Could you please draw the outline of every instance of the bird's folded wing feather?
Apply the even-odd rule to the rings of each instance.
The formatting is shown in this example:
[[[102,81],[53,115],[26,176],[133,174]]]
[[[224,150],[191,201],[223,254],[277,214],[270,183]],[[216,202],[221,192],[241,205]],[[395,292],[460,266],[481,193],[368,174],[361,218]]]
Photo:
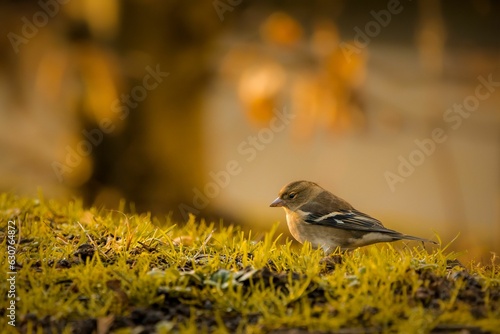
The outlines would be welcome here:
[[[306,223],[319,225],[348,230],[354,230],[371,232],[390,233],[400,234],[397,232],[386,228],[376,219],[354,209],[351,210],[341,210],[323,214],[308,213],[303,217]]]

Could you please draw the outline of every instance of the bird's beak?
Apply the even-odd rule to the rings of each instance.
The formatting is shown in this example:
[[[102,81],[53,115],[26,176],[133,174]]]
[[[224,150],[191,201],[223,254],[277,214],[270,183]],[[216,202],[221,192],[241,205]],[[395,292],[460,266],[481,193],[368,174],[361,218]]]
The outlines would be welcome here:
[[[270,207],[280,207],[284,206],[284,201],[280,198],[279,197],[275,199],[270,205]]]

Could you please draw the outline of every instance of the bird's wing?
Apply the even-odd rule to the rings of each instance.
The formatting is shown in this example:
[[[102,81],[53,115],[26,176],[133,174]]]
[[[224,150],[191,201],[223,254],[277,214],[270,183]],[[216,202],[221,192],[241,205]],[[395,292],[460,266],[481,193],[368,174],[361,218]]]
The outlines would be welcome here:
[[[389,233],[390,234],[394,233],[399,235],[399,232],[385,228],[380,221],[361,212],[354,209],[349,210],[340,210],[324,214],[322,213],[318,214],[309,212],[303,216],[306,223],[319,225],[348,230],[353,230],[371,232]]]

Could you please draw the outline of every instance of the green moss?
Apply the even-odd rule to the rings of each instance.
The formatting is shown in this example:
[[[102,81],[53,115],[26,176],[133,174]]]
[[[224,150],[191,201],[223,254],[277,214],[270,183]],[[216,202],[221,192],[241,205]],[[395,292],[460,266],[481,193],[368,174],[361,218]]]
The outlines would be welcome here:
[[[446,251],[446,247],[424,250],[419,244],[414,248],[389,244],[363,248],[350,253],[325,258],[321,250],[312,250],[309,244],[294,248],[292,243],[275,235],[276,225],[259,241],[250,233],[245,233],[236,227],[211,224],[191,218],[187,224],[179,226],[168,220],[163,222],[146,214],[124,214],[124,203],[119,211],[85,209],[79,201],[63,204],[43,199],[20,198],[7,194],[0,194],[0,238],[3,251],[0,256],[3,273],[15,272],[16,327],[9,326],[9,297],[1,309],[0,328],[6,328],[5,332],[51,332],[70,333],[77,329],[82,333],[96,331],[97,327],[119,333],[126,333],[141,329],[162,333],[175,332],[240,332],[257,333],[288,329],[325,332],[331,330],[420,333],[438,330],[451,332],[463,329],[497,332],[500,327],[500,267],[494,263],[485,265],[471,263],[466,268],[456,261],[457,255]],[[8,267],[8,246],[13,240],[17,250],[14,269]],[[11,286],[5,278],[0,284],[1,294],[7,296]],[[9,237],[9,225],[15,226],[15,236]]]

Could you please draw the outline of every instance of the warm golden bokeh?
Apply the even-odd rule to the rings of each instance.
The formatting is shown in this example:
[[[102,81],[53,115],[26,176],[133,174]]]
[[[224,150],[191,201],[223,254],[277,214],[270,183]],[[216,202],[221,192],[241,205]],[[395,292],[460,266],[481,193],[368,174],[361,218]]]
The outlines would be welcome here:
[[[379,218],[389,227],[430,238],[437,232],[446,244],[461,232],[453,248],[485,260],[492,251],[499,252],[500,218],[499,90],[500,80],[498,25],[499,3],[481,0],[454,4],[442,1],[343,1],[277,4],[262,1],[250,2],[115,1],[74,0],[63,3],[48,1],[7,2],[1,5],[0,20],[4,37],[0,43],[0,191],[65,198],[81,195],[87,204],[116,208],[121,198],[133,202],[138,211],[151,211],[184,220],[190,212],[211,219],[240,223],[257,230],[267,230],[275,220],[284,221],[284,214],[267,207],[282,185],[295,179],[312,179],[353,203],[358,208]]]

